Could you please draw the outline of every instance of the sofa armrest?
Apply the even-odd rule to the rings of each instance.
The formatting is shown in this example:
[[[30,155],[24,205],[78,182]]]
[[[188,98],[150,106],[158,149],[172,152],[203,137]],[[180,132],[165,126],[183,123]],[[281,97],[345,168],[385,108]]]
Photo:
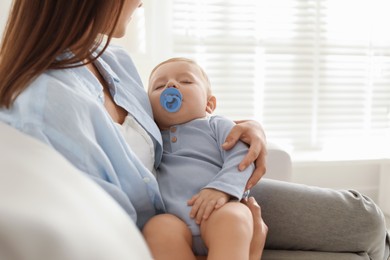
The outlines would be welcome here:
[[[65,158],[50,147],[28,136],[5,124],[0,122],[0,215],[0,259],[17,260],[41,260],[45,259],[68,260],[78,260],[91,259],[98,260],[153,259],[138,229],[123,209],[98,185],[68,162]]]
[[[265,178],[291,182],[292,178],[292,165],[291,158],[287,150],[280,146],[272,142],[267,144],[266,168],[266,173],[264,177]]]

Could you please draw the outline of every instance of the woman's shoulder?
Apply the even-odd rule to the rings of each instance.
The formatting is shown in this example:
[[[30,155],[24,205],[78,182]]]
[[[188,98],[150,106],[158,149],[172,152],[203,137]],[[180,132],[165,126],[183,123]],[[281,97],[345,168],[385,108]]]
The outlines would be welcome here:
[[[115,44],[110,44],[101,56],[103,61],[108,65],[115,74],[127,82],[136,81],[142,88],[142,82],[137,69],[130,55],[127,50],[123,47]]]
[[[107,53],[107,51],[111,53],[117,54],[121,54],[129,56],[129,54],[127,50],[122,46],[118,44],[112,43],[110,43],[107,48],[106,51]]]
[[[67,74],[64,69],[59,69],[57,70],[48,70],[39,75],[31,81],[28,88],[35,88],[39,87],[44,88],[51,85],[60,85],[64,84],[64,79],[66,79],[70,76],[65,74]]]
[[[28,96],[47,98],[49,94],[49,96],[54,95],[50,98],[55,98],[56,96],[60,98],[65,98],[66,93],[73,92],[77,91],[82,89],[80,85],[85,82],[81,81],[82,75],[77,76],[73,71],[75,69],[59,69],[57,70],[48,70],[41,74],[31,81],[26,89],[22,94]]]
[[[10,108],[0,110],[0,121],[3,121],[17,128],[21,129],[25,127],[25,125],[43,125],[43,123],[47,110],[46,110],[48,102],[48,93],[49,89],[55,87],[58,80],[46,73],[42,73],[30,82],[26,88],[17,96]],[[57,96],[63,96],[60,92]],[[59,97],[58,100],[62,100]]]
[[[43,116],[50,112],[64,113],[61,110],[67,107],[72,107],[72,110],[78,109],[76,106],[78,103],[80,107],[85,106],[88,101],[85,93],[87,89],[80,86],[84,83],[71,75],[70,70],[64,69],[59,70],[49,70],[41,74],[29,83],[28,87],[22,92],[18,96],[15,100],[13,107],[16,114],[19,111],[25,111],[25,116],[35,117],[39,115]]]
[[[110,65],[114,64],[121,65],[129,65],[134,66],[133,61],[130,55],[127,50],[123,47],[119,45],[115,44],[110,44],[104,52],[102,56],[105,61],[110,63]]]
[[[31,107],[32,103],[27,101],[36,99],[40,97],[41,103],[46,99],[48,90],[52,88],[60,89],[57,87],[64,84],[58,75],[49,72],[51,71],[46,71],[33,79],[28,85],[23,92],[21,92],[14,102],[21,104],[28,103]]]

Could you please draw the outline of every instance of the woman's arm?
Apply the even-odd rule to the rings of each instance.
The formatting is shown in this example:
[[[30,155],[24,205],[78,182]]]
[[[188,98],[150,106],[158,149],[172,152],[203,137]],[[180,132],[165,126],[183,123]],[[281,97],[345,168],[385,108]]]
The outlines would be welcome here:
[[[239,140],[249,145],[249,150],[247,154],[240,164],[239,167],[240,170],[244,170],[250,163],[255,162],[256,169],[255,170],[250,178],[247,183],[246,189],[250,189],[252,187],[258,182],[265,173],[266,169],[265,163],[266,149],[266,139],[264,131],[260,123],[256,121],[252,120],[241,120],[236,122],[235,120],[236,124],[227,137],[225,142],[223,145],[223,149],[228,150],[232,148],[236,143]]]

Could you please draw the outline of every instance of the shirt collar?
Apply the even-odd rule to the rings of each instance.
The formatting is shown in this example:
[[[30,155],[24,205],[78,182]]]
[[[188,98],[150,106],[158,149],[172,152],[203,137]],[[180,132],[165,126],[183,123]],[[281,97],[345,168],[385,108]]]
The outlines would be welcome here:
[[[101,56],[96,60],[103,69],[108,75],[103,75],[112,77],[113,80],[118,83],[120,80],[116,73],[112,70],[110,66],[105,62],[104,61]],[[59,61],[72,58],[74,57],[74,53],[68,49],[56,57],[56,60]],[[97,56],[98,52],[99,51],[96,51],[91,55],[96,56]],[[81,64],[81,61],[80,61],[76,64]]]
[[[103,75],[104,77],[108,76],[112,78],[117,84],[118,82],[119,84],[120,80],[118,76],[111,68],[102,58],[103,57],[99,57],[96,61],[101,66],[103,70],[107,75]]]

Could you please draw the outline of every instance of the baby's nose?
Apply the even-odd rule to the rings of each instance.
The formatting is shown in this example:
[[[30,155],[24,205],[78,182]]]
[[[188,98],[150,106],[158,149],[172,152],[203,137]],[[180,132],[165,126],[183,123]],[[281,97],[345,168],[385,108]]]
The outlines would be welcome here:
[[[168,82],[166,86],[166,88],[177,88],[177,84],[176,84],[173,82]]]

